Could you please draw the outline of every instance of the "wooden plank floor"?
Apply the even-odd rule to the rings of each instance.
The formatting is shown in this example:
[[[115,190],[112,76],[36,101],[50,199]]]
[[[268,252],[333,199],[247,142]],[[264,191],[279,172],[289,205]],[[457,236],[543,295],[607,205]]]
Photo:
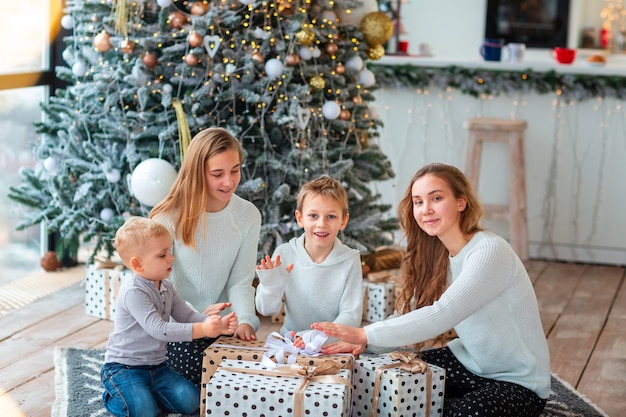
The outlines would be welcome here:
[[[549,342],[553,371],[587,396],[612,417],[626,416],[626,301],[625,268],[621,267],[538,261],[528,261],[527,266],[535,287],[539,302],[543,325]],[[84,288],[78,283],[21,308],[0,316],[0,417],[20,417],[25,416],[50,417],[55,395],[53,355],[54,346],[90,348],[104,346],[112,326],[111,322],[87,316],[84,312]],[[258,337],[264,337],[278,327],[264,317]],[[75,273],[83,273],[84,268],[78,267]]]

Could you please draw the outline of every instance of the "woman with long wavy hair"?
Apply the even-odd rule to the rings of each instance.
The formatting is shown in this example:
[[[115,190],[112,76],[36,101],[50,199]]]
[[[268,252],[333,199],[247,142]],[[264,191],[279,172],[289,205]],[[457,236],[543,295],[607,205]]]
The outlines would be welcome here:
[[[481,206],[465,175],[453,166],[435,163],[424,166],[414,175],[399,206],[399,219],[406,236],[407,247],[402,266],[404,284],[396,305],[396,313],[385,320],[357,328],[331,323],[314,323],[312,327],[342,341],[324,348],[324,354],[349,350],[356,354],[366,351],[377,353],[422,343],[453,328],[459,336],[444,347],[421,351],[422,358],[428,362],[446,369],[444,416],[512,416],[527,417],[540,416],[550,392],[550,368],[549,351],[541,323],[534,289],[523,264],[506,240],[480,227]]]

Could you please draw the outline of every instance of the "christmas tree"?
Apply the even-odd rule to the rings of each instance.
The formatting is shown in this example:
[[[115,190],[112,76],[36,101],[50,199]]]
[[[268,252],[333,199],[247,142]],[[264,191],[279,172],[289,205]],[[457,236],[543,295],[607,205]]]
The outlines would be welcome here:
[[[350,221],[342,239],[364,252],[391,242],[391,232],[398,222],[387,213],[389,206],[380,203],[370,184],[394,176],[390,163],[375,142],[381,125],[371,107],[376,79],[363,63],[383,56],[382,44],[391,36],[391,21],[381,12],[368,12],[354,20],[363,3],[317,1],[209,0],[188,1],[158,0],[68,0],[62,26],[71,30],[62,56],[68,65],[57,68],[57,76],[69,84],[41,105],[48,118],[37,125],[41,138],[34,148],[40,163],[33,169],[23,168],[20,185],[11,188],[9,197],[31,208],[18,228],[24,228],[45,222],[50,232],[57,232],[64,246],[90,241],[94,254],[112,254],[111,237],[127,215],[147,215],[154,202],[144,200],[133,187],[138,165],[157,157],[176,171],[191,136],[209,126],[223,126],[241,141],[245,154],[238,194],[256,204],[264,216],[259,253],[271,253],[275,246],[300,233],[294,219],[295,198],[302,184],[324,173],[342,180],[350,196]],[[150,174],[162,175],[164,171],[158,169]]]

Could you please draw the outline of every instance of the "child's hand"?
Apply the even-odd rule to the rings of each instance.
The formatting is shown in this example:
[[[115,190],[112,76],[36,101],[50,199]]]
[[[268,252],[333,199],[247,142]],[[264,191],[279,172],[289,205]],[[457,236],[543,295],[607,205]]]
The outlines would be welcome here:
[[[293,344],[296,348],[303,349],[306,347],[306,346],[301,336],[295,336],[295,338],[293,340]]]
[[[281,265],[280,259],[280,255],[277,255],[274,261],[272,261],[269,255],[266,255],[264,259],[261,259],[260,263],[261,264],[256,266],[257,271],[258,270],[267,269],[271,269],[277,267]],[[289,264],[286,268],[289,273],[293,268],[293,264]]]
[[[233,335],[238,327],[238,319],[235,313],[236,312],[232,312],[221,318],[222,328],[222,335]]]
[[[226,308],[231,306],[233,304],[229,302],[222,302],[224,303],[219,303],[211,305],[205,309],[204,314],[207,315],[213,315],[217,314]]]
[[[223,326],[222,319],[219,315],[215,314],[213,315],[209,315],[202,324],[202,332],[204,337],[209,337],[214,338],[222,334],[222,328]]]

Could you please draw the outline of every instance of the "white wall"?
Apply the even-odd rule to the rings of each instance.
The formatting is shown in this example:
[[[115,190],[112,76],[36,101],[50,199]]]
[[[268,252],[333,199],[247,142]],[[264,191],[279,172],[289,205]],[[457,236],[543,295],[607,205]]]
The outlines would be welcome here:
[[[432,44],[435,56],[463,58],[478,58],[480,46],[484,37],[486,5],[486,0],[444,0],[440,1],[426,0],[402,0],[401,11],[401,16],[405,32],[404,36],[409,42],[409,54],[418,54],[418,44],[423,42]],[[603,21],[600,17],[600,12],[606,3],[604,0],[570,0],[570,15],[572,21],[570,25],[568,46],[577,47],[579,43],[580,31],[584,26],[593,26],[598,32]],[[531,57],[535,56],[549,58],[546,50],[540,49],[528,50]]]

